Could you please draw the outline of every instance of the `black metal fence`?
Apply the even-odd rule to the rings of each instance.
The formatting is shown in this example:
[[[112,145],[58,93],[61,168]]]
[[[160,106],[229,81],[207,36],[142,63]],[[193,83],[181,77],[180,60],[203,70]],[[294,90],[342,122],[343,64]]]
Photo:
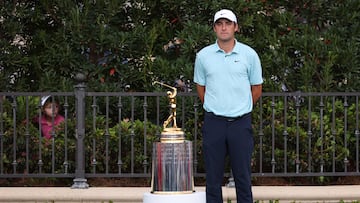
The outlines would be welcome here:
[[[73,178],[73,188],[88,188],[87,178],[96,177],[151,177],[152,143],[157,141],[161,133],[161,125],[170,113],[166,94],[162,92],[87,92],[85,83],[81,81],[74,88],[74,92],[0,92],[0,178],[27,178],[36,177]],[[324,93],[264,93],[254,108],[253,119],[255,142],[255,149],[253,157],[253,176],[262,177],[359,176],[359,92]],[[204,169],[201,151],[201,129],[203,112],[196,93],[179,93],[177,97],[177,113],[178,125],[184,130],[186,139],[193,141],[194,157],[194,177],[204,177]],[[62,107],[61,112],[65,119],[60,127],[52,130],[50,140],[42,137],[40,127],[31,122],[33,116],[42,116],[40,96],[50,95],[59,101]],[[228,166],[226,176],[231,174]]]

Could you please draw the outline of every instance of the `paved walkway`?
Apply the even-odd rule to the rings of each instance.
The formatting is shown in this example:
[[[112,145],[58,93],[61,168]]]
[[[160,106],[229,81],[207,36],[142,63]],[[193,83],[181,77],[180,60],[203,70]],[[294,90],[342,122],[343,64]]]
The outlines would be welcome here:
[[[142,203],[144,194],[150,192],[150,187],[91,187],[88,189],[73,189],[66,187],[0,187],[0,202],[15,203],[89,203]],[[279,200],[280,203],[299,202],[303,203],[308,202],[329,202],[340,203],[340,201],[347,202],[360,202],[360,185],[343,185],[341,186],[253,186],[253,192],[254,200],[259,200],[259,202],[268,203],[272,200]],[[231,199],[231,203],[236,203],[235,196],[235,189],[224,187],[223,189],[224,203]],[[196,192],[204,192],[205,187],[195,187]]]

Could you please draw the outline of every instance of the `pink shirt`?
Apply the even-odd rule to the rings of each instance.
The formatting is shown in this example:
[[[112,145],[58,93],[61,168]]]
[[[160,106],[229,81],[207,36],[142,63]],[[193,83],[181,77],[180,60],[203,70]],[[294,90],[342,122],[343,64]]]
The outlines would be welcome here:
[[[41,125],[43,137],[48,138],[46,139],[50,139],[52,138],[51,133],[53,129],[52,122],[51,124],[52,120],[49,124],[45,116],[42,116],[41,119]],[[64,121],[64,117],[60,115],[57,115],[54,119],[54,127],[55,127]],[[56,130],[55,128],[54,130]]]

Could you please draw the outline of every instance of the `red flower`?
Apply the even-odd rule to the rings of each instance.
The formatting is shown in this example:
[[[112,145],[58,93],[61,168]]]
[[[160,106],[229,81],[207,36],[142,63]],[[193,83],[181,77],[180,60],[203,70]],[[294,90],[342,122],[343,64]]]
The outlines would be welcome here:
[[[116,68],[111,68],[109,72],[110,76],[113,76],[114,75],[116,70],[114,69]]]

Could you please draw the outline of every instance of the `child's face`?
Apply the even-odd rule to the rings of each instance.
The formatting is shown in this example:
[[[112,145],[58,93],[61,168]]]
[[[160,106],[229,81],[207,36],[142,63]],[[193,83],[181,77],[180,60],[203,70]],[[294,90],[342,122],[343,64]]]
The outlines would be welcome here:
[[[58,113],[59,109],[59,107],[57,103],[55,102],[49,102],[45,104],[43,108],[44,108],[43,111],[44,109],[44,114],[49,117],[53,117],[52,116],[56,117]]]

